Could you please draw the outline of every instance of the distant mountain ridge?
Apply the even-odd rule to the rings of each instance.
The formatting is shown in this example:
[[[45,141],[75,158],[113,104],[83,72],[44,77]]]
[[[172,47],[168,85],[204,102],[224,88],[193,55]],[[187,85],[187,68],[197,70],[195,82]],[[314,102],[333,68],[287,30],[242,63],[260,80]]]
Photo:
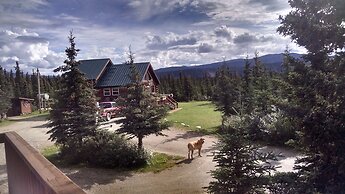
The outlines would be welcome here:
[[[195,66],[187,66],[173,67],[163,68],[155,70],[155,72],[159,77],[163,77],[169,75],[175,77],[179,77],[180,73],[186,76],[197,77],[202,77],[206,74],[211,75],[209,76],[214,76],[218,68],[225,64],[235,73],[242,74],[244,67],[245,63],[245,59],[235,59],[222,62],[216,62],[214,63]],[[266,68],[272,71],[278,72],[282,70],[282,65],[284,58],[284,54],[270,54],[259,57],[260,61],[264,64]],[[295,58],[299,59],[304,55],[295,53],[291,53],[290,55]],[[250,64],[253,65],[254,63],[254,59],[249,59]]]

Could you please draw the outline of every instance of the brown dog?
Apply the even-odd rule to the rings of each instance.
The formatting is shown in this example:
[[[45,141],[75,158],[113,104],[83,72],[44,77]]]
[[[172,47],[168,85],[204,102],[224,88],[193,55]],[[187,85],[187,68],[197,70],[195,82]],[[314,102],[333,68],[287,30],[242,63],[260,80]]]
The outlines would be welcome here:
[[[193,159],[193,156],[194,150],[198,149],[198,154],[201,158],[201,149],[205,139],[204,138],[200,138],[199,140],[188,143],[188,159],[191,159],[189,158]]]

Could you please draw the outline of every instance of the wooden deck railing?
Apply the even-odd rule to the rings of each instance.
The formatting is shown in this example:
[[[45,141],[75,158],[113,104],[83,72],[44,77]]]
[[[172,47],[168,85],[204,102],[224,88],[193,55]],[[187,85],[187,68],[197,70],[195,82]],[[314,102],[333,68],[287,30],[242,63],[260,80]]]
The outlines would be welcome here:
[[[178,108],[178,103],[174,98],[169,95],[168,94],[167,99],[174,105],[174,109]]]
[[[170,109],[174,109],[178,108],[178,102],[172,97],[168,94],[161,94],[160,99],[158,101],[159,104],[166,105],[170,107]]]
[[[0,143],[5,143],[6,163],[7,167],[8,183],[9,193],[12,194],[85,194],[85,192],[73,182],[29,144],[15,132],[0,133]]]

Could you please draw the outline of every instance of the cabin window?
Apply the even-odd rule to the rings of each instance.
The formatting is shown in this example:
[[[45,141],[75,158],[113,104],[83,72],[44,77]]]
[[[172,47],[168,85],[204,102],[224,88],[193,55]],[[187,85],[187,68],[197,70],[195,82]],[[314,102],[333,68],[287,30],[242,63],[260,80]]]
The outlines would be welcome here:
[[[119,88],[117,87],[113,88],[112,89],[112,96],[119,96]]]
[[[103,96],[111,96],[111,93],[110,88],[104,88],[103,91]]]

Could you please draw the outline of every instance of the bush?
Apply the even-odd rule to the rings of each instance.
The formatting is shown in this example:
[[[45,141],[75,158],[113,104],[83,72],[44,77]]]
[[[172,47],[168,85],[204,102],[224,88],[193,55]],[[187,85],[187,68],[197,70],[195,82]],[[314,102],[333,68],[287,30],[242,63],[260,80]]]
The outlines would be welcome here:
[[[289,145],[292,143],[288,143],[296,140],[296,131],[294,123],[288,118],[282,115],[279,115],[273,123],[271,128],[268,128],[268,131],[267,142],[272,145]]]
[[[65,163],[70,164],[76,164],[83,163],[87,164],[91,166],[107,168],[130,168],[139,167],[145,165],[148,158],[148,154],[143,151],[142,152],[138,152],[137,146],[117,134],[109,132],[110,131],[101,130],[96,132],[96,135],[83,139],[83,144],[79,146],[75,144],[69,144],[70,146],[66,145],[61,147],[60,157]]]
[[[271,183],[269,189],[271,194],[289,194],[304,193],[306,192],[302,192],[300,178],[297,173],[289,172],[286,173],[278,173],[272,176],[270,181]]]
[[[278,110],[277,110],[265,115],[252,113],[251,115],[246,115],[241,118],[240,119],[243,126],[242,127],[247,131],[250,140],[255,141],[261,141],[265,142],[270,145],[276,145],[281,146],[285,145],[292,146],[296,144],[297,140],[296,129],[294,121],[288,118],[284,115]]]
[[[102,130],[96,133],[98,134],[85,140],[83,147],[83,153],[84,157],[88,164],[99,167],[110,168],[120,167],[121,168],[131,168],[141,166],[145,164],[149,156],[144,152],[139,152],[136,146],[118,135],[117,134]]]

